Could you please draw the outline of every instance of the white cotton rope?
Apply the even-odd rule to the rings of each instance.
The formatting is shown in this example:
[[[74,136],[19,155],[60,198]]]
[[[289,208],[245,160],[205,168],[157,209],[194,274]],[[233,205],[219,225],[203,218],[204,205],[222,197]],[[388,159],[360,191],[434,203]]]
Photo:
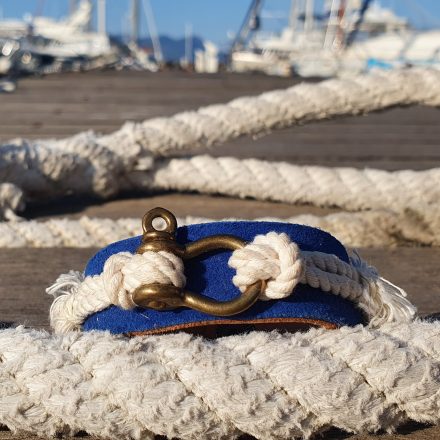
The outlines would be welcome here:
[[[237,270],[232,283],[243,292],[250,286],[261,280],[267,281],[259,300],[275,300],[285,298],[293,294],[297,284],[301,283],[342,297],[351,301],[364,311],[371,326],[376,327],[388,322],[401,322],[410,321],[415,317],[416,309],[406,298],[406,292],[379,276],[375,268],[369,266],[354,254],[350,258],[350,263],[346,263],[334,255],[317,252],[301,251],[297,245],[284,233],[271,232],[265,235],[258,235],[252,242],[233,252],[229,260],[229,266]],[[118,306],[124,309],[134,309],[136,305],[132,298],[134,291],[141,286],[151,284],[170,285],[181,288],[185,286],[184,264],[180,258],[167,251],[147,251],[142,254],[133,254],[123,252],[112,255],[106,260],[101,274],[85,277],[82,273],[73,271],[60,276],[46,292],[55,297],[50,309],[50,323],[55,332],[62,333],[80,329],[87,317],[112,305]]]
[[[157,162],[157,168],[148,175],[142,173],[142,179],[147,181],[147,185],[150,190],[196,191],[200,193],[219,194],[244,198],[248,197],[259,200],[283,202],[293,204],[306,204],[323,207],[337,207],[352,211],[375,210],[390,210],[401,214],[407,210],[423,212],[436,211],[431,217],[435,218],[439,209],[440,191],[440,169],[436,168],[423,171],[402,170],[393,172],[375,169],[333,168],[318,166],[298,166],[283,162],[271,162],[255,159],[238,159],[231,157],[216,158],[209,156],[195,156],[187,159],[168,159],[162,162]],[[146,182],[141,182],[135,187],[140,188]]]
[[[408,210],[402,215],[388,210],[372,211],[367,211],[359,213],[341,212],[320,216],[308,214],[303,214],[288,218],[265,217],[253,219],[250,221],[272,221],[306,225],[327,231],[349,247],[390,247],[398,245],[419,244],[426,246],[440,246],[440,215],[432,215],[434,211],[432,206],[428,211],[420,212]],[[141,221],[137,218],[121,218],[116,220],[105,218],[83,216],[77,219],[61,218],[53,218],[42,221],[24,221],[0,222],[0,248],[20,248],[25,247],[40,248],[63,247],[102,247],[126,238],[142,235]],[[244,221],[245,219],[226,218],[218,220],[201,217],[188,216],[177,219],[179,226],[217,221]]]
[[[353,211],[376,209],[387,209],[402,213],[407,207],[424,210],[439,206],[440,196],[440,168],[435,168],[423,171],[402,170],[393,172],[374,169],[359,169],[347,167],[333,168],[318,166],[298,166],[283,162],[272,162],[255,159],[239,159],[231,157],[216,158],[203,155],[184,159],[174,159],[168,160],[152,174],[152,186],[157,189],[181,191],[194,191],[202,193],[227,195],[244,198],[282,202],[293,204],[307,204],[323,207],[338,207]]]
[[[0,331],[0,423],[13,431],[48,436],[60,434],[72,435],[81,431],[107,438],[152,439],[157,435],[185,440],[212,439],[234,439],[246,433],[262,440],[307,438],[335,427],[354,433],[372,433],[382,430],[390,432],[409,420],[434,424],[440,423],[440,324],[417,321],[411,323],[387,324],[376,330],[360,326],[335,330],[313,329],[305,333],[254,332],[212,340],[195,337],[185,333],[128,338],[103,332],[78,332],[56,335],[21,327]]]
[[[227,104],[212,105],[195,111],[180,113],[172,117],[151,119],[140,123],[127,123],[119,130],[109,135],[100,136],[90,131],[65,139],[32,141],[19,139],[0,146],[0,181],[13,183],[24,192],[27,199],[38,200],[56,197],[67,194],[109,196],[124,190],[155,190],[163,186],[154,172],[161,165],[155,163],[155,158],[206,152],[206,148],[240,136],[267,132],[271,130],[309,121],[338,116],[363,113],[398,105],[411,105],[415,104],[440,105],[440,72],[432,69],[406,69],[357,76],[351,79],[333,79],[314,84],[303,83],[284,90],[267,92],[255,97],[245,97],[236,99]],[[403,184],[414,189],[421,180],[414,181],[414,185],[402,175]],[[279,195],[273,196],[274,188],[269,193],[269,198],[279,199]],[[288,189],[280,188],[279,192],[284,198]],[[369,199],[363,206],[373,207]],[[200,175],[201,183],[206,187],[204,178]],[[367,180],[374,173],[368,171]],[[264,177],[260,175],[260,181],[264,181]],[[318,195],[317,204],[322,197]]]

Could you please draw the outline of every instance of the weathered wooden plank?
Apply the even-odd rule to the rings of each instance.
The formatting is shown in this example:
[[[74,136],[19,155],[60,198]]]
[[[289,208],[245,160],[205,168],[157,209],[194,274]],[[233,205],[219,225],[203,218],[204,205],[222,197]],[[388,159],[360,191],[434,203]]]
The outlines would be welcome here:
[[[70,269],[83,270],[88,258],[94,253],[94,249],[63,249],[59,250],[47,249],[22,249],[20,250],[0,250],[0,278],[1,282],[0,293],[0,321],[20,323],[32,327],[48,328],[48,312],[51,301],[50,297],[45,293],[45,289],[54,281],[59,274],[64,273]]]
[[[281,203],[263,202],[252,200],[244,200],[218,196],[209,196],[193,194],[184,194],[170,193],[166,194],[153,195],[146,197],[128,197],[105,201],[93,199],[86,200],[68,199],[44,205],[31,206],[23,213],[26,218],[40,219],[58,216],[76,218],[85,215],[92,217],[103,217],[117,219],[123,217],[132,217],[141,219],[145,212],[157,206],[162,206],[174,212],[176,216],[186,216],[205,217],[217,219],[231,217],[252,219],[261,217],[276,216],[283,218],[288,218],[296,215],[309,213],[319,215],[323,215],[337,211],[333,209],[308,206],[297,206]]]

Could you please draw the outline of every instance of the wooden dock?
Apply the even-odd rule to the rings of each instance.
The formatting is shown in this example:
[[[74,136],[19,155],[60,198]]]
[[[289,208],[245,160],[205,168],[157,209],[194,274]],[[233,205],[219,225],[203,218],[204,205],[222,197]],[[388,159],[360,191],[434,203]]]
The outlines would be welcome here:
[[[2,144],[13,137],[41,138],[70,136],[86,129],[109,134],[127,120],[137,121],[158,116],[164,116],[214,103],[226,102],[234,98],[293,85],[294,80],[252,75],[197,75],[173,72],[154,74],[139,72],[95,72],[97,73],[56,75],[43,78],[29,78],[21,81],[15,94],[0,94],[0,140]],[[319,164],[330,166],[372,167],[386,169],[425,169],[440,166],[440,137],[439,110],[425,107],[391,109],[366,116],[341,118],[281,130],[257,139],[241,138],[216,148],[211,153],[217,156],[229,155],[287,161],[299,164]],[[97,249],[66,249],[32,249],[0,250],[0,321],[22,323],[31,326],[48,328],[47,316],[50,300],[43,291],[57,275],[70,269],[81,269]],[[320,215],[334,210],[189,194],[162,194],[150,197],[121,199],[94,204],[89,201],[32,207],[25,212],[25,217],[37,219],[58,216],[76,217],[83,214],[115,218],[122,216],[139,217],[152,206],[165,206],[179,216],[190,215],[220,218],[230,216],[253,218],[269,215],[283,217],[309,212]],[[382,274],[408,291],[410,297],[418,306],[421,313],[440,312],[440,250],[435,248],[399,247],[392,249],[360,249],[361,255],[377,267]],[[393,439],[440,439],[440,428],[419,426],[414,424],[403,428],[397,436],[351,436],[337,432],[326,435],[324,439],[349,438],[353,440]],[[9,431],[0,431],[0,440],[24,439],[30,436],[13,436]]]

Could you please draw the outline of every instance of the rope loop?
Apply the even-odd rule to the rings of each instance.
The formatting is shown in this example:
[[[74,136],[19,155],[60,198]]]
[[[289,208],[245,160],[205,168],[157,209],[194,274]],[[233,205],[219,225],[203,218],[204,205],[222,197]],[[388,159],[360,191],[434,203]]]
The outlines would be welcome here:
[[[303,277],[304,269],[304,263],[299,248],[296,243],[292,242],[285,233],[268,232],[268,234],[256,236],[253,242],[241,249],[234,251],[229,261],[230,267],[234,268],[237,272],[233,279],[233,283],[243,292],[251,285],[260,280],[268,281],[261,299],[265,300],[285,298],[290,295],[295,287]]]

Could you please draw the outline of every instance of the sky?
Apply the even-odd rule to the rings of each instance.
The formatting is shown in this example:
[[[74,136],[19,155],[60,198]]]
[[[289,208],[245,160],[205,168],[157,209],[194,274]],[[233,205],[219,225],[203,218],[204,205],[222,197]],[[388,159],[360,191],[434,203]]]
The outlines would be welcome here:
[[[222,45],[226,45],[230,37],[238,30],[251,0],[150,0],[156,21],[159,34],[164,34],[174,37],[183,37],[186,25],[191,25],[194,34]],[[34,15],[39,14],[60,18],[69,12],[69,0],[0,0],[0,15],[4,18],[22,18],[26,13]],[[382,5],[393,8],[398,14],[409,18],[417,27],[440,27],[440,0],[381,0]],[[129,0],[107,0],[107,30],[114,35],[127,35],[129,27]],[[270,30],[279,28],[286,23],[290,0],[266,0],[264,5],[263,27]],[[148,33],[145,16],[141,2],[141,36]],[[270,15],[277,18],[264,18]]]

